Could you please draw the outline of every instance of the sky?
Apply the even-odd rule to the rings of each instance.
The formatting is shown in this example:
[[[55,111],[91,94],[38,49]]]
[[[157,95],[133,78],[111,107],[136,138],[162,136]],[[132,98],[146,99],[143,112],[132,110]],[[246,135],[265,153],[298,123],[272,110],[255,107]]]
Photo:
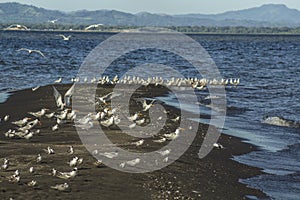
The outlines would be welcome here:
[[[105,9],[112,10],[112,9],[131,13],[146,12],[156,13],[175,14],[197,13],[208,14],[214,14],[221,13],[227,11],[244,9],[253,7],[257,7],[262,5],[271,3],[276,4],[284,4],[291,8],[295,8],[300,10],[300,0],[13,0],[13,2],[19,2],[20,3],[33,5],[38,7],[42,7],[48,9],[52,9],[66,11],[72,11],[85,9],[90,10],[96,10]],[[1,3],[8,2],[12,2],[8,0],[0,0]]]

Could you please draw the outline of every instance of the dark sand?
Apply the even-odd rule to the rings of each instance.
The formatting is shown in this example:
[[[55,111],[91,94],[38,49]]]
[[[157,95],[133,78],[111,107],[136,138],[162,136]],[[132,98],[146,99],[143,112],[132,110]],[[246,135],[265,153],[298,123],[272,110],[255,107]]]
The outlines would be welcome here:
[[[222,135],[219,141],[226,149],[215,149],[204,159],[200,160],[197,154],[208,126],[199,124],[198,134],[192,145],[180,159],[162,170],[143,174],[131,174],[118,171],[105,166],[97,167],[93,164],[96,160],[85,148],[71,124],[62,125],[58,131],[54,132],[49,128],[55,124],[54,120],[42,118],[42,126],[36,127],[42,131],[39,135],[35,135],[31,140],[6,138],[3,133],[14,127],[10,122],[29,116],[28,111],[37,111],[44,107],[48,108],[52,111],[57,110],[52,93],[52,86],[42,87],[34,92],[30,90],[23,90],[15,93],[4,103],[0,105],[0,117],[10,114],[10,121],[0,123],[0,165],[5,157],[10,159],[11,165],[7,171],[0,170],[0,199],[7,199],[11,197],[18,199],[134,199],[246,199],[245,195],[252,195],[265,198],[265,194],[258,190],[252,189],[238,182],[238,180],[261,174],[259,169],[240,164],[230,159],[234,155],[244,154],[254,150],[253,146],[243,143],[237,138]],[[84,158],[84,162],[79,168],[79,174],[72,179],[66,180],[51,176],[50,172],[53,167],[60,171],[69,171],[73,169],[66,163],[75,156]],[[131,137],[118,137],[117,130],[108,130],[106,134],[119,144],[133,142]],[[21,174],[21,183],[10,183],[7,179],[17,168]],[[67,191],[62,192],[51,189],[50,186],[68,182],[70,187]],[[49,145],[57,152],[53,155],[48,155],[43,151]],[[69,145],[73,145],[75,150],[74,156],[66,153]],[[36,164],[36,156],[40,153],[44,159],[41,164]],[[106,94],[111,87],[99,88],[99,94]],[[25,185],[33,179],[37,181],[37,186],[31,187]],[[56,87],[61,91],[67,90],[70,85],[60,85]],[[30,175],[29,170],[32,165],[35,169],[35,173]],[[176,114],[179,111],[168,107]]]

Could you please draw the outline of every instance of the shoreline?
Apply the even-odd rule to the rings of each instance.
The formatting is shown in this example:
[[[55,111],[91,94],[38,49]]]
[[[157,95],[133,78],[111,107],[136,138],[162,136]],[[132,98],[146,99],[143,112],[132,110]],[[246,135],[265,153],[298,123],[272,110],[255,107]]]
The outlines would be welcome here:
[[[257,150],[255,146],[244,142],[239,138],[222,134],[219,141],[226,149],[214,149],[208,156],[200,160],[197,154],[204,134],[208,126],[204,124],[199,124],[198,134],[189,149],[176,161],[167,167],[160,170],[144,174],[130,174],[111,169],[105,166],[99,168],[94,166],[95,159],[89,153],[82,144],[74,128],[67,124],[63,126],[56,132],[52,132],[49,127],[54,124],[52,120],[43,119],[40,127],[41,133],[30,140],[5,138],[3,133],[12,127],[11,122],[27,116],[29,111],[37,111],[46,106],[52,111],[56,108],[51,85],[39,88],[35,93],[28,89],[12,92],[6,102],[0,104],[0,117],[10,114],[10,121],[0,123],[0,146],[1,150],[0,163],[6,157],[12,161],[12,168],[8,171],[0,171],[0,196],[17,199],[27,197],[33,199],[53,199],[57,198],[70,199],[79,199],[83,198],[90,199],[96,198],[103,199],[164,199],[169,198],[200,199],[247,199],[246,195],[255,196],[262,198],[267,198],[263,192],[250,188],[239,182],[239,179],[249,178],[263,173],[260,169],[242,164],[232,160],[232,156],[241,155]],[[48,187],[65,181],[49,175],[51,168],[56,167],[61,171],[67,171],[71,169],[65,162],[76,156],[84,158],[84,163],[79,169],[79,175],[70,181],[70,190],[66,192],[58,192]],[[5,177],[12,174],[15,169],[19,169],[24,177],[19,184],[13,184],[8,182]],[[132,138],[116,137],[116,130],[109,130],[105,133],[118,143],[125,143]],[[54,147],[58,155],[45,155],[42,150],[48,146]],[[38,179],[38,188],[30,188],[26,184],[32,178]],[[69,145],[74,145],[75,155],[70,156],[63,154]],[[34,161],[39,152],[45,159],[45,163],[38,165]],[[59,91],[66,91],[71,85],[55,85]],[[27,168],[31,165],[35,167],[37,172],[32,175],[27,173]],[[107,93],[112,87],[99,87],[99,93]],[[174,108],[168,107],[174,114],[179,112]],[[163,91],[158,91],[154,96]]]
[[[6,32],[4,31],[13,32],[36,32],[55,33],[90,33],[109,34],[127,33],[131,33],[130,31],[126,30],[107,31],[103,31],[83,30],[48,30],[40,29],[20,30],[13,30],[1,29],[1,31]],[[300,33],[223,33],[205,32],[177,32],[179,33],[185,34],[188,35],[221,35],[244,36],[242,35],[249,36],[299,36],[300,34]],[[163,31],[161,34],[165,34]],[[172,34],[168,32],[167,32],[167,34]],[[175,32],[176,34],[176,31],[174,31]],[[155,33],[158,34],[160,33]]]

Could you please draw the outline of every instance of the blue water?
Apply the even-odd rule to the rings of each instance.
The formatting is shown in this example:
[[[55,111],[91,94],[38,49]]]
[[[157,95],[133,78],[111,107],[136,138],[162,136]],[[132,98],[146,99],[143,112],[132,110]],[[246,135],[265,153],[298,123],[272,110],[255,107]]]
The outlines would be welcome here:
[[[262,168],[267,174],[240,181],[252,187],[262,190],[274,199],[299,199],[300,189],[300,129],[284,126],[278,126],[262,123],[265,116],[275,116],[298,122],[300,121],[300,36],[269,36],[219,35],[194,35],[190,36],[199,42],[208,52],[214,60],[224,78],[241,78],[241,84],[238,88],[233,87],[226,90],[227,100],[227,115],[223,133],[244,138],[247,142],[257,145],[260,150],[246,155],[238,156],[232,158],[239,162]],[[49,84],[60,77],[64,77],[63,82],[68,84],[75,75],[87,54],[100,43],[113,34],[95,33],[72,33],[73,37],[70,41],[63,41],[56,33],[38,32],[4,32],[0,33],[0,103],[6,98],[5,92]],[[161,57],[162,52],[152,50],[148,52],[135,52],[126,58],[120,58],[119,62],[113,63],[113,70],[107,72],[113,76],[115,72],[122,73],[128,65],[133,65],[143,59],[151,60],[163,64],[169,64],[181,70],[185,76],[193,77],[194,73],[189,70],[188,64],[179,59]],[[24,52],[17,52],[16,50],[23,47],[41,50],[47,56],[47,60],[37,55],[29,55]],[[199,92],[203,105],[201,109],[202,114],[211,115],[211,109],[204,105],[208,103],[204,100],[207,92]],[[160,98],[173,106],[172,95]],[[192,112],[194,105],[188,105],[183,108]],[[203,123],[209,123],[208,119],[195,119]]]

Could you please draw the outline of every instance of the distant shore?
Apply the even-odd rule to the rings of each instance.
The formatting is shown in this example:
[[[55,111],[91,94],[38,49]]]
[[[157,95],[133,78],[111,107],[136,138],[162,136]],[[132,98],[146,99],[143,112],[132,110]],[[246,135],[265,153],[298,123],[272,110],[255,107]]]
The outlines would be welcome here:
[[[117,171],[105,166],[98,168],[92,164],[97,160],[90,155],[82,144],[74,128],[71,124],[62,125],[58,131],[54,132],[50,128],[55,122],[48,119],[42,119],[39,128],[41,132],[30,140],[20,139],[10,139],[3,136],[8,129],[13,128],[11,122],[27,116],[29,111],[37,111],[44,107],[54,111],[56,107],[51,86],[44,86],[34,92],[30,89],[14,92],[5,103],[0,104],[0,116],[10,115],[10,121],[0,123],[0,163],[5,158],[10,159],[12,167],[6,171],[0,170],[0,196],[6,199],[12,197],[16,199],[58,199],[121,199],[177,199],[247,199],[246,195],[264,198],[265,194],[258,190],[249,188],[238,180],[262,174],[260,169],[244,165],[232,160],[232,156],[248,153],[255,150],[254,146],[244,143],[238,138],[222,135],[218,141],[226,148],[222,149],[215,149],[206,157],[200,160],[197,154],[208,126],[204,124],[199,125],[198,133],[193,143],[181,158],[169,166],[158,171],[144,174],[129,174]],[[83,157],[85,162],[79,168],[79,175],[69,181],[60,179],[49,175],[53,167],[61,171],[67,171],[71,169],[66,163],[74,156]],[[105,132],[117,144],[132,142],[132,138],[118,136],[117,130],[112,129]],[[6,178],[17,169],[21,172],[21,181],[17,184],[9,183]],[[50,186],[65,182],[69,182],[70,188],[67,192],[54,191]],[[53,155],[48,155],[42,150],[48,146],[54,148],[57,153]],[[98,88],[97,94],[104,94],[111,90],[111,86],[103,87]],[[38,183],[37,187],[31,188],[25,184],[32,179],[36,179]],[[76,153],[72,156],[65,153],[69,145],[73,145]],[[44,162],[38,165],[35,160],[38,153],[43,156]],[[71,85],[57,85],[58,91],[66,91]],[[32,165],[37,171],[33,174],[29,174],[28,169]],[[148,145],[144,147],[150,151],[154,144],[146,140]],[[170,111],[177,113],[176,109],[169,107]],[[143,147],[134,150],[142,151]]]
[[[129,33],[136,28],[126,29],[104,30],[78,30],[74,29],[70,30],[58,29],[32,29],[28,30],[8,29],[0,29],[2,31],[7,31],[16,32],[14,31],[21,32],[49,32],[68,33],[105,33],[110,34],[125,33]],[[300,31],[298,32],[279,32],[271,33],[267,32],[255,33],[249,33],[229,32],[193,32],[177,31],[178,32],[189,35],[250,35],[265,36],[263,35],[270,36],[277,36],[275,35],[284,36],[298,36],[300,35]],[[176,30],[169,29],[172,31],[176,31]],[[164,27],[167,29],[168,31],[168,27]],[[141,28],[142,27],[137,27],[137,28]]]

